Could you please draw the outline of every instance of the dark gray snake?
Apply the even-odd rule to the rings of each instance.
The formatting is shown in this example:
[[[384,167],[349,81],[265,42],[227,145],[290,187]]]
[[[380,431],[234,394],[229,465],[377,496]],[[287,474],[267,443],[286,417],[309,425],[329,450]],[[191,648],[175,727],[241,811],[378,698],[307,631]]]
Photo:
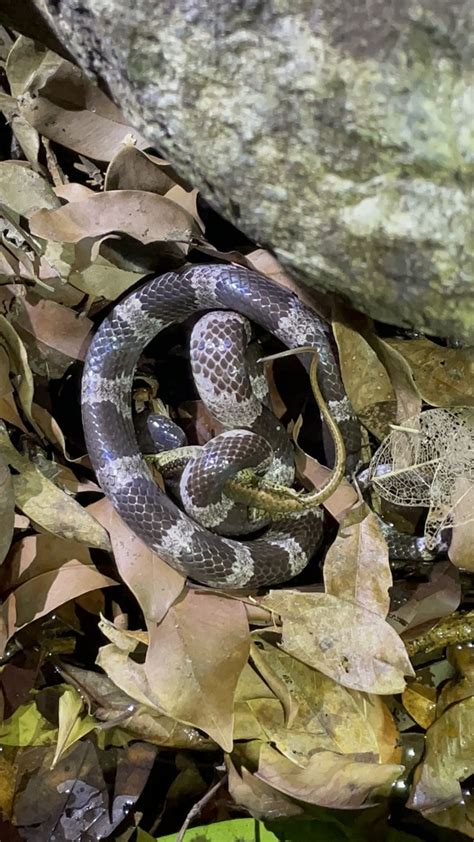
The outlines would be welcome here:
[[[136,534],[174,568],[207,585],[229,588],[253,587],[287,581],[303,569],[322,539],[322,509],[276,521],[263,537],[242,541],[228,539],[214,534],[187,517],[156,484],[138,447],[132,418],[131,393],[134,371],[143,348],[164,328],[202,310],[224,309],[241,313],[273,334],[289,347],[311,346],[318,350],[321,391],[344,436],[349,465],[354,465],[359,453],[359,428],[342,385],[328,325],[296,297],[258,273],[233,265],[196,265],[178,273],[172,272],[153,278],[118,304],[100,326],[88,351],[82,383],[82,412],[87,448],[102,489],[123,519]]]

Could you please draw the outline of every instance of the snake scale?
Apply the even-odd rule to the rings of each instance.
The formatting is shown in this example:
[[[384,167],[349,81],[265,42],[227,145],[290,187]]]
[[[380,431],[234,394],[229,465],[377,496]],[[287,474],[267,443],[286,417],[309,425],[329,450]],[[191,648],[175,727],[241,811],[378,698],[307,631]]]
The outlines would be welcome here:
[[[320,388],[333,416],[338,422],[345,441],[349,464],[357,458],[359,451],[359,427],[343,387],[328,324],[292,294],[258,273],[235,265],[193,265],[180,272],[171,272],[153,278],[116,305],[99,327],[87,353],[82,384],[82,413],[87,448],[100,485],[118,513],[137,536],[174,568],[204,584],[222,588],[254,587],[287,581],[303,569],[321,541],[323,515],[320,506],[312,511],[276,521],[263,536],[241,541],[216,535],[189,518],[156,484],[138,447],[132,417],[131,394],[134,371],[143,349],[161,330],[200,311],[221,309],[239,312],[273,334],[291,349],[309,345],[318,351]],[[301,361],[308,369],[309,361],[302,356]]]

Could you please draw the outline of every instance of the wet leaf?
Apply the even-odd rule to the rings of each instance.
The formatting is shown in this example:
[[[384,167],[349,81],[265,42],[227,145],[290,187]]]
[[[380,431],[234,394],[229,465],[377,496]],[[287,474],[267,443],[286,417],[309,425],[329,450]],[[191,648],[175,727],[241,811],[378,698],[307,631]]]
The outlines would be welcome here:
[[[453,407],[463,405],[474,405],[474,352],[472,348],[450,348],[444,347],[425,338],[408,340],[396,339],[387,340],[387,344],[398,351],[408,362],[413,373],[416,385],[423,399],[427,403],[437,407]]]
[[[86,238],[98,238],[116,232],[127,234],[144,244],[177,240],[187,242],[196,231],[196,224],[189,214],[173,202],[157,194],[136,190],[122,190],[97,194],[86,200],[70,203],[54,211],[40,210],[33,215],[30,220],[31,231],[38,236],[47,239],[71,243],[77,243]]]
[[[378,764],[370,762],[362,762],[326,751],[319,752],[312,757],[307,765],[301,767],[281,755],[269,745],[263,745],[260,754],[257,777],[276,789],[301,801],[322,806],[347,809],[359,807],[376,801],[381,790],[387,790],[403,771],[403,767],[395,764]]]
[[[433,723],[436,717],[436,692],[434,688],[426,686],[418,682],[414,682],[409,684],[402,694],[402,701],[405,708],[408,713],[417,724],[426,729]]]
[[[58,716],[59,720],[56,749],[52,762],[51,767],[54,768],[58,761],[71,746],[95,728],[97,723],[92,716],[88,715],[81,717],[84,707],[84,703],[77,691],[72,687],[66,685],[59,699]]]
[[[429,728],[426,735],[426,748],[424,760],[418,769],[414,787],[407,805],[425,814],[442,810],[462,802],[461,782],[474,773],[474,697],[470,697],[448,708]]]
[[[344,686],[372,693],[383,694],[402,692],[405,686],[404,676],[414,674],[403,644],[396,632],[378,615],[330,594],[314,593],[302,593],[288,590],[284,591],[273,591],[261,601],[263,605],[281,615],[283,626],[282,648],[291,655],[325,674]]]
[[[164,711],[173,718],[201,729],[226,750],[231,750],[232,744],[234,694],[238,679],[248,657],[249,647],[248,626],[244,607],[240,602],[209,594],[202,594],[188,591],[172,605],[159,625],[149,627],[150,643],[145,663],[148,680]]]
[[[35,535],[25,537],[14,544],[8,560],[8,577],[3,584],[3,590],[12,589],[1,608],[0,621],[5,631],[2,635],[2,649],[9,638],[22,627],[47,614],[66,602],[89,591],[117,584],[114,580],[100,573],[92,562],[89,552],[84,546],[72,541],[66,541],[51,535]]]
[[[363,507],[358,522],[354,522],[355,513],[350,513],[340,525],[337,537],[327,552],[324,565],[324,579],[326,592],[340,598],[354,603],[385,618],[388,612],[390,603],[389,590],[392,584],[392,577],[389,562],[388,548],[376,515]]]

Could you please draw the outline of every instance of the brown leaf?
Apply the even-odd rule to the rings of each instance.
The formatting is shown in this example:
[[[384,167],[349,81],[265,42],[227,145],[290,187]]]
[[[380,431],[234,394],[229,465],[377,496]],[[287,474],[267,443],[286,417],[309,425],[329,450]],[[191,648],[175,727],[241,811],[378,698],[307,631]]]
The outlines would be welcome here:
[[[407,419],[421,412],[422,404],[421,397],[415,383],[411,369],[404,357],[394,348],[370,330],[365,333],[365,337],[377,355],[387,372],[394,390],[397,403],[396,421],[400,424]]]
[[[257,777],[276,789],[301,801],[327,807],[353,809],[376,801],[382,788],[386,791],[403,771],[403,767],[395,764],[379,764],[371,762],[362,762],[326,751],[316,753],[304,767],[297,765],[281,755],[269,745],[263,745],[260,754]]]
[[[199,214],[197,205],[198,189],[186,190],[179,185],[174,185],[171,189],[166,192],[165,197],[186,210],[191,215],[203,233],[205,229],[205,226]]]
[[[407,806],[420,811],[425,815],[442,810],[462,802],[462,793],[460,783],[474,773],[474,697],[470,697],[449,707],[431,726],[426,733],[426,749],[424,759],[416,774],[415,783]]]
[[[444,407],[450,407],[466,405],[474,405],[474,350],[470,348],[446,348],[426,338],[408,340],[396,339],[387,340],[388,344],[395,349],[406,359],[410,366],[415,380],[416,386],[425,402],[433,406]]]
[[[104,189],[108,191],[115,190],[137,190],[150,192],[163,195],[175,185],[168,162],[153,155],[145,153],[132,144],[128,144],[119,149],[111,161],[106,172]]]
[[[396,632],[376,614],[328,593],[302,593],[288,590],[284,591],[273,591],[262,600],[262,604],[280,614],[283,624],[282,648],[290,654],[331,677],[346,687],[377,694],[401,693],[406,685],[403,676],[414,674],[403,644]]]
[[[243,807],[256,819],[272,819],[295,816],[303,812],[302,808],[272,787],[260,780],[243,766],[237,771],[230,756],[226,755],[225,760],[229,778],[229,792],[235,803]]]
[[[346,392],[356,413],[360,420],[376,438],[381,439],[389,433],[391,423],[396,423],[396,403],[395,394],[388,373],[362,334],[350,324],[342,321],[333,321],[333,331],[338,347],[341,372]]]
[[[240,602],[211,594],[188,591],[170,608],[160,625],[149,627],[150,643],[145,664],[148,680],[164,711],[177,720],[200,728],[227,751],[232,747],[234,697],[238,679],[248,657],[249,647],[249,635],[245,609]]]
[[[8,560],[8,578],[4,583],[3,590],[13,589],[3,604],[1,611],[1,620],[5,629],[2,635],[2,651],[9,638],[21,628],[48,613],[71,599],[93,590],[117,584],[114,580],[100,573],[92,562],[89,552],[85,547],[73,541],[66,541],[50,535],[34,535],[22,539],[14,544]]]
[[[389,622],[399,633],[404,635],[405,639],[410,639],[418,635],[421,627],[434,622],[452,613],[458,608],[461,598],[461,589],[459,573],[455,567],[448,562],[441,561],[433,564],[428,582],[418,584],[408,600],[390,614]]]
[[[126,123],[120,111],[106,95],[83,74],[76,65],[55,56],[56,62],[45,71],[32,75],[19,100],[19,112],[40,134],[87,157],[102,161],[110,161],[124,143],[132,140],[144,149],[149,143]]]
[[[16,213],[26,217],[37,208],[52,209],[59,208],[61,204],[48,181],[23,162],[17,161],[1,161],[0,166],[0,202]]]
[[[2,315],[0,315],[0,347],[3,347],[8,355],[10,364],[10,369],[16,376],[16,390],[24,413],[35,429],[36,427],[32,414],[32,403],[34,391],[34,385],[32,373],[28,363],[27,353],[25,347],[18,334],[8,320]]]
[[[389,590],[392,584],[392,577],[390,568],[388,548],[377,517],[364,506],[358,516],[364,518],[354,523],[354,513],[349,514],[340,525],[337,537],[327,552],[324,564],[324,580],[326,592],[340,598],[356,604],[384,618],[388,613],[390,602]]]
[[[133,533],[115,511],[108,500],[104,499],[88,508],[109,532],[113,551],[119,574],[135,596],[144,614],[146,620],[151,623],[158,623],[163,619],[171,605],[176,601],[185,586],[186,578],[174,570],[152,551],[137,537]]]
[[[313,754],[322,751],[331,751],[338,754],[371,755],[378,760],[380,743],[385,757],[393,760],[398,734],[388,711],[379,697],[347,689],[330,678],[263,640],[258,640],[258,649],[252,648],[252,657],[260,670],[264,663],[266,680],[279,695],[271,675],[284,685],[291,696],[294,710],[292,716],[285,719],[274,710],[269,718],[265,716],[265,705],[262,699],[254,699],[249,704],[264,728],[267,740],[277,747],[281,753],[300,765],[304,765]]]
[[[92,265],[78,271],[72,270],[69,279],[71,284],[82,292],[95,298],[103,298],[109,301],[113,301],[137,283],[143,276],[143,272],[130,271],[119,268],[99,254]]]
[[[60,377],[73,360],[84,360],[88,345],[93,324],[88,318],[80,316],[69,308],[50,300],[40,300],[34,304],[29,303],[25,298],[18,302],[15,312],[14,321],[17,328],[21,328],[24,333],[23,337],[24,341],[28,338],[30,343],[33,341],[37,351],[47,362],[52,356],[56,365],[61,362]]]
[[[453,508],[453,525],[450,545],[448,551],[448,555],[453,565],[462,570],[474,573],[473,525],[473,506],[474,494],[471,483],[465,478],[456,478],[457,493]]]
[[[426,730],[434,721],[436,717],[436,690],[416,681],[409,684],[402,694],[402,701],[405,708],[408,713],[416,723]]]
[[[192,217],[175,203],[156,194],[137,190],[122,190],[96,194],[90,198],[79,202],[71,202],[54,211],[44,210],[37,211],[30,219],[30,230],[37,236],[62,242],[77,243],[86,238],[99,238],[115,232],[125,233],[144,244],[169,241],[189,241],[193,233],[197,233],[197,227]]]

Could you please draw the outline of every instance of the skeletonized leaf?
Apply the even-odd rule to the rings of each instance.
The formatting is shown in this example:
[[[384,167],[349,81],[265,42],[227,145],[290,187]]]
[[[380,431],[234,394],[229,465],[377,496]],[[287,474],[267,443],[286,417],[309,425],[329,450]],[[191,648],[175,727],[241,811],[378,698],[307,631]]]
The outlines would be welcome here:
[[[247,660],[249,651],[249,639],[248,624],[244,607],[240,602],[211,594],[188,592],[172,605],[159,626],[149,626],[150,642],[145,663],[148,680],[164,711],[173,718],[200,728],[226,750],[231,750],[234,715],[233,710],[235,691],[238,679]]]
[[[451,407],[467,405],[474,405],[474,350],[470,348],[446,348],[424,337],[410,340],[394,339],[387,340],[387,344],[394,348],[406,359],[412,370],[416,386],[425,402],[437,407]]]
[[[379,764],[371,762],[362,762],[326,751],[316,753],[304,767],[297,765],[281,755],[270,746],[264,744],[261,749],[256,777],[278,790],[301,801],[327,807],[352,809],[376,801],[382,788],[386,791],[403,771],[403,767],[395,764]]]
[[[2,651],[8,639],[22,627],[47,614],[66,602],[90,591],[117,584],[114,580],[100,573],[93,563],[88,550],[84,546],[72,541],[66,541],[51,535],[35,535],[26,537],[15,543],[9,557],[8,578],[4,585],[5,589],[13,589],[3,604],[0,616],[0,625],[3,625],[2,640]]]
[[[392,584],[392,578],[389,561],[388,547],[376,515],[364,506],[359,515],[362,519],[354,523],[354,514],[349,514],[339,527],[338,535],[326,554],[324,566],[325,591],[339,598],[353,602],[385,618],[388,612],[390,603],[389,590]]]
[[[58,731],[56,749],[50,768],[53,768],[66,751],[76,742],[89,733],[96,727],[97,723],[93,717],[89,715],[81,717],[84,706],[84,702],[75,688],[71,686],[66,686],[60,696],[58,710]]]
[[[86,238],[99,238],[115,232],[125,233],[144,244],[148,243],[180,240],[188,241],[194,233],[198,233],[197,225],[189,213],[171,201],[153,193],[136,190],[122,190],[96,194],[89,199],[70,203],[54,211],[44,210],[37,211],[30,219],[30,230],[37,236],[62,242],[77,243]]]
[[[376,694],[385,694],[402,692],[405,686],[404,676],[414,674],[403,643],[392,627],[378,615],[347,601],[326,593],[302,593],[288,590],[284,591],[273,591],[262,600],[262,604],[278,613],[282,619],[283,627],[282,648],[291,655],[329,676],[346,687]]]

